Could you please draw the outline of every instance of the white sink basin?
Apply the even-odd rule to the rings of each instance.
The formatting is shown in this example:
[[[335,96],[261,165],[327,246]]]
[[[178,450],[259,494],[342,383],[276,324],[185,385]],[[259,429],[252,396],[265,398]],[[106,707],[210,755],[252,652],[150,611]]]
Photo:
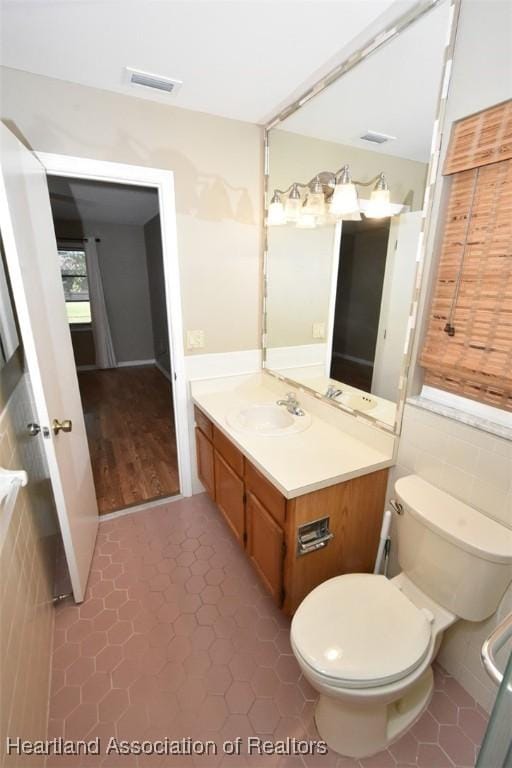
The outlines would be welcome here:
[[[226,419],[229,426],[240,431],[265,436],[276,436],[293,434],[303,431],[311,425],[311,416],[307,412],[302,416],[296,416],[288,412],[284,406],[279,406],[274,403],[258,403],[236,408],[227,414]]]
[[[354,393],[353,394],[341,395],[340,400],[354,410],[362,412],[370,411],[377,406],[377,401],[370,395],[366,395]]]

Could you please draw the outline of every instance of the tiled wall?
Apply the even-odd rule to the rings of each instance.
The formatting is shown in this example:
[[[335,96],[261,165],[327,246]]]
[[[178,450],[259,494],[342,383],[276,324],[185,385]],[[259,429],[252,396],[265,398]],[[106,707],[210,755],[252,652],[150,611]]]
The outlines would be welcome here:
[[[6,757],[4,753],[6,735],[28,739],[45,738],[46,734],[54,611],[52,602],[55,529],[52,498],[39,438],[26,437],[26,424],[34,419],[29,381],[26,375],[21,378],[0,415],[0,466],[13,469],[25,469],[29,477],[29,484],[19,492],[11,518],[0,545],[0,765],[25,767],[29,758]],[[30,766],[39,764],[35,758],[30,758]]]
[[[391,474],[389,490],[391,496],[394,481],[401,476],[414,473],[465,502],[512,528],[512,443],[467,425],[411,405],[406,405],[397,463]],[[496,694],[496,688],[484,671],[480,661],[480,650],[483,642],[498,622],[512,610],[512,587],[509,587],[496,614],[485,622],[477,623],[459,621],[446,633],[439,656],[440,662],[485,709],[490,710]],[[511,647],[503,649],[501,661],[504,662],[504,655]]]

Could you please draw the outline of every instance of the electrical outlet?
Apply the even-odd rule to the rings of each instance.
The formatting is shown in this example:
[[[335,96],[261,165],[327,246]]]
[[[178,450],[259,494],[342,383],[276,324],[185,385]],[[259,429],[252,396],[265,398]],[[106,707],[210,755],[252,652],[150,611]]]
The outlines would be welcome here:
[[[205,342],[205,337],[204,330],[187,330],[187,349],[197,349],[204,348]]]
[[[325,322],[314,322],[312,328],[312,334],[313,338],[318,339],[325,339]]]

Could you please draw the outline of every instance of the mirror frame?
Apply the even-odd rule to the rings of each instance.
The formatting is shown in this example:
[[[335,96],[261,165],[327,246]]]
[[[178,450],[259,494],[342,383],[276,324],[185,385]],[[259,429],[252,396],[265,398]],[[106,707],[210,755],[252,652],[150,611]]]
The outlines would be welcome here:
[[[263,230],[262,367],[267,373],[297,389],[305,391],[326,403],[355,417],[396,435],[400,433],[408,382],[424,266],[426,246],[432,223],[433,194],[438,175],[438,168],[447,98],[451,77],[453,55],[461,4],[461,0],[421,0],[408,11],[386,26],[296,99],[281,110],[264,125],[263,136],[264,209]],[[270,164],[270,132],[305,104],[382,47],[394,39],[431,10],[445,2],[449,3],[449,13],[447,29],[447,39],[444,51],[437,107],[432,127],[432,139],[422,209],[422,222],[416,256],[416,271],[399,384],[394,425],[387,424],[374,418],[370,414],[358,411],[331,399],[303,384],[267,367],[267,307],[268,285],[268,219]]]

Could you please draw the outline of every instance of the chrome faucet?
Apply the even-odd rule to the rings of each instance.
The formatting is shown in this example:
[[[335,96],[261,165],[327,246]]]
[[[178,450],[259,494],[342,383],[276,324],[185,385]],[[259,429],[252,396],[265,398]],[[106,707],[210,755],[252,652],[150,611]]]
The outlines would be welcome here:
[[[339,389],[332,385],[330,385],[327,389],[325,396],[328,399],[334,399],[343,393],[343,390]]]
[[[289,413],[296,416],[304,416],[305,414],[304,410],[300,406],[300,404],[296,397],[295,392],[290,392],[286,394],[286,399],[282,399],[277,401],[277,405],[284,405]]]

